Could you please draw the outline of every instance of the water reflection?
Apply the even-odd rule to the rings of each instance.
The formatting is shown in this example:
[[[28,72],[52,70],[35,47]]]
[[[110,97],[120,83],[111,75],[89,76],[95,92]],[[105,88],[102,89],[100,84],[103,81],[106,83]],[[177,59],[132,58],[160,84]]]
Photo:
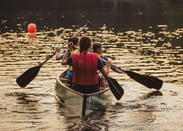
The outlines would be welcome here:
[[[144,96],[139,97],[142,99],[146,99],[150,98],[154,96],[163,96],[162,92],[160,91],[150,91],[152,92],[147,92],[149,93],[142,95]]]
[[[156,76],[164,81],[164,87],[159,91],[152,91],[132,80],[124,74],[118,74],[111,71],[110,75],[120,82],[124,87],[125,93],[122,99],[118,102],[114,100],[112,104],[105,107],[104,110],[100,110],[84,119],[64,107],[62,107],[55,101],[54,94],[55,77],[67,67],[62,65],[52,57],[41,69],[36,78],[24,89],[17,86],[15,79],[27,69],[36,65],[45,60],[46,57],[53,53],[54,49],[64,43],[76,30],[74,29],[59,28],[55,30],[42,32],[37,32],[34,43],[30,44],[26,33],[20,33],[17,35],[14,33],[4,33],[0,35],[0,87],[0,109],[1,113],[0,116],[5,119],[1,120],[0,121],[2,128],[9,130],[50,130],[88,130],[111,130],[113,129],[118,130],[125,129],[123,130],[143,129],[154,130],[156,126],[160,129],[166,129],[161,125],[166,125],[168,123],[173,127],[175,127],[174,122],[179,127],[181,127],[182,118],[170,112],[182,113],[182,87],[183,82],[182,45],[182,35],[183,29],[181,28],[170,31],[166,26],[158,25],[158,32],[151,31],[147,32],[142,30],[135,31],[114,32],[105,25],[95,32],[90,30],[81,33],[84,34],[90,35],[94,41],[102,42],[103,44],[105,54],[111,59],[113,64],[117,66],[144,74]],[[174,117],[180,121],[172,121],[166,118],[166,115]],[[60,50],[64,51],[66,47],[65,47]],[[10,128],[9,124],[13,125]],[[170,83],[173,85],[168,86]]]
[[[131,119],[130,123],[128,124],[132,126],[132,130],[156,130],[156,127],[155,129],[152,123],[156,121],[156,114],[155,116],[153,108],[155,107],[148,105],[150,106],[146,106],[142,108],[145,109],[137,112],[134,112],[127,116],[130,120]],[[137,125],[139,126],[136,126]]]
[[[59,0],[46,1],[40,0],[39,2],[34,0],[28,0],[26,1],[21,0],[17,1],[3,1],[0,6],[0,20],[1,18],[0,26],[2,27],[0,31],[1,33],[8,32],[25,32],[27,25],[31,22],[37,23],[39,31],[45,31],[57,29],[60,27],[64,27],[68,28],[72,25],[79,25],[87,20],[94,21],[91,27],[95,31],[105,23],[108,27],[117,31],[138,30],[138,29],[149,30],[159,30],[155,25],[163,24],[167,24],[170,29],[174,29],[182,27],[182,23],[180,19],[182,16],[182,0],[168,0],[155,1],[139,0],[96,0],[82,0],[78,1],[74,0],[66,1],[68,0],[57,1]],[[78,5],[71,8],[70,8],[71,5]]]
[[[60,115],[63,116],[64,123],[66,127],[63,129],[74,130],[108,130],[108,120],[106,120],[107,115],[106,112],[106,107],[100,108],[100,110],[98,110],[87,116],[83,117],[80,116],[80,114],[75,114],[77,113],[73,112],[65,107],[59,104],[57,110]]]

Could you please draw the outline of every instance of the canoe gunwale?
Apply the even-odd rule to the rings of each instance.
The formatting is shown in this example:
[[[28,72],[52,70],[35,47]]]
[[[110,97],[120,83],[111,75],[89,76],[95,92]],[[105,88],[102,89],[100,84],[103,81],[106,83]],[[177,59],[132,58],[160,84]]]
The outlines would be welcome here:
[[[81,93],[77,91],[76,91],[68,86],[67,87],[67,83],[69,86],[68,80],[64,78],[67,70],[65,70],[65,71],[61,73],[56,77],[55,96],[56,100],[61,104],[73,112],[77,113],[81,114],[82,117],[89,114],[99,108],[103,105],[109,103],[109,99],[107,99],[111,96],[109,93],[110,88],[106,86],[106,88],[94,93],[84,94],[86,93]],[[77,112],[75,112],[75,103],[78,110],[79,109]],[[76,99],[79,99],[79,101],[75,102]],[[68,92],[69,97],[66,95]],[[64,92],[61,91],[63,90]],[[81,106],[78,106],[79,105]]]
[[[62,72],[60,76],[60,74],[57,76],[56,81],[62,86],[68,90],[72,92],[81,96],[88,96],[86,97],[92,96],[103,93],[109,90],[109,88],[107,88],[103,90],[97,91],[99,92],[91,93],[87,94],[76,91],[69,87],[64,84],[60,79],[61,75],[63,74]],[[66,71],[67,71],[67,70],[66,69]]]

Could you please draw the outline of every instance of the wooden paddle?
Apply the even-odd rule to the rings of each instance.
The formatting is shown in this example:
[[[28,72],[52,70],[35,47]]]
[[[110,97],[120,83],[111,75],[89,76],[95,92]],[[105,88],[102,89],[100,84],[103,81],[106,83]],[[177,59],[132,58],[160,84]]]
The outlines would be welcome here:
[[[117,100],[120,100],[124,93],[124,90],[123,89],[115,79],[111,77],[107,77],[109,78],[106,78],[108,82],[109,87],[111,91]]]
[[[163,81],[157,78],[157,77],[145,75],[139,74],[135,72],[124,70],[119,67],[115,66],[116,65],[111,64],[111,69],[118,73],[123,73],[123,72],[125,73],[131,78],[145,86],[149,88],[153,88],[159,90],[160,90],[163,84]],[[106,62],[106,60],[102,59],[101,60],[105,62]]]
[[[43,62],[37,66],[31,68],[27,70],[16,79],[16,83],[21,87],[23,88],[27,86],[37,75],[40,69],[43,65],[44,64],[51,58],[55,55],[56,52],[55,51],[52,55],[48,56],[48,58]],[[88,20],[87,23],[78,30],[74,36],[77,36],[83,29],[87,27],[90,23]],[[62,45],[61,48],[65,46],[67,43],[66,43]]]
[[[120,73],[124,72],[125,73],[131,78],[145,86],[149,88],[153,88],[159,90],[160,90],[163,84],[163,81],[157,78],[157,77],[145,75],[139,74],[135,72],[124,70],[119,67],[116,66],[112,64],[111,66],[111,70],[112,69],[117,72]]]

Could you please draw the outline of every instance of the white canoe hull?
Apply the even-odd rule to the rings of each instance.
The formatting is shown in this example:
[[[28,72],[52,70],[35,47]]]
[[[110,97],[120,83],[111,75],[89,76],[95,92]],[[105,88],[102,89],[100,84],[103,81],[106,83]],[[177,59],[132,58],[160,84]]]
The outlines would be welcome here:
[[[76,113],[78,113],[82,115],[83,116],[87,115],[95,111],[100,108],[101,108],[101,106],[111,102],[111,98],[110,89],[108,88],[105,89],[95,93],[88,94],[84,94],[71,89],[71,88],[67,86],[62,78],[63,76],[63,74],[62,74],[58,76],[56,80],[55,91],[56,97],[59,103],[60,103],[65,106],[69,109]]]

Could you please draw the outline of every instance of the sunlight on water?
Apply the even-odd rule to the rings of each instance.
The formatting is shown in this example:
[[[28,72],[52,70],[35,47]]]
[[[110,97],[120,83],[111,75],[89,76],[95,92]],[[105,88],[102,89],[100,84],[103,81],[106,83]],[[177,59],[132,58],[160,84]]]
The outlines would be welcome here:
[[[98,31],[94,31],[82,32],[91,36],[93,40],[103,43],[105,54],[111,59],[112,63],[121,68],[144,74],[156,76],[164,81],[164,85],[160,91],[155,91],[147,88],[132,80],[125,74],[118,74],[111,71],[110,75],[117,79],[126,92],[120,101],[113,100],[113,104],[106,106],[104,110],[98,111],[82,120],[78,115],[71,112],[57,103],[54,97],[54,88],[56,76],[64,70],[67,66],[61,66],[61,64],[53,58],[48,61],[41,69],[37,76],[26,88],[22,89],[16,84],[15,79],[26,70],[44,61],[48,55],[51,55],[56,47],[60,47],[75,31],[74,29],[67,29],[61,28],[51,31],[41,32],[37,32],[34,42],[31,45],[27,33],[4,33],[0,35],[0,97],[0,115],[2,119],[0,121],[0,130],[16,130],[20,131],[37,130],[89,130],[123,130],[166,130],[166,129],[178,131],[182,126],[183,119],[177,114],[182,114],[183,90],[183,49],[182,42],[183,29],[180,28],[173,31],[169,31],[166,26],[159,26],[159,32],[143,32],[143,30],[134,31],[118,32],[117,33],[107,29],[107,27],[103,27]],[[62,50],[63,52],[66,48],[65,46]]]

